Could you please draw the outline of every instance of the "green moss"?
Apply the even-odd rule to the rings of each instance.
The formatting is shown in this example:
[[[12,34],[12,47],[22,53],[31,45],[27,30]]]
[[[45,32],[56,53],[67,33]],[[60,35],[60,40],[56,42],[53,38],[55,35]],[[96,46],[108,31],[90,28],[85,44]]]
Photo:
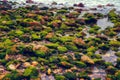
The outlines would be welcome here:
[[[59,75],[55,75],[55,79],[58,80],[66,80],[65,76]]]
[[[65,13],[68,13],[70,11],[63,9],[59,10],[58,9],[57,13],[63,13],[61,14]]]
[[[90,78],[86,72],[80,72],[77,76],[78,78],[82,78],[85,79],[90,80]]]
[[[117,16],[117,14],[116,14],[114,9],[110,11],[108,15],[108,17],[112,20],[114,20]]]
[[[71,42],[67,42],[66,44],[65,42],[65,47],[69,50],[74,51],[78,51],[79,50],[75,44]]]
[[[16,30],[15,33],[17,36],[20,36],[24,34],[24,32],[20,30]]]
[[[96,31],[98,30],[93,29],[95,28],[90,28],[89,31],[90,34],[94,33],[93,34],[99,33]]]
[[[34,67],[29,67],[27,68],[26,68],[23,74],[23,76],[33,78],[37,78],[38,76],[38,70]]]
[[[75,73],[73,72],[67,72],[63,74],[68,80],[75,80],[77,78]]]
[[[23,76],[21,75],[16,71],[12,71],[11,73],[6,74],[4,78],[1,80],[19,80],[23,79]]]
[[[27,34],[20,36],[20,40],[24,42],[30,42],[31,40],[30,35],[25,35]]]
[[[105,50],[109,50],[110,48],[111,47],[107,44],[101,44],[97,46],[100,48],[98,49]]]
[[[66,61],[63,61],[58,64],[64,68],[69,68],[73,67],[73,65]]]
[[[64,53],[68,51],[68,49],[66,47],[62,46],[58,46],[57,48],[60,53]]]
[[[9,27],[0,25],[0,30],[3,31],[9,31],[11,29]]]
[[[120,42],[119,41],[115,41],[111,40],[109,43],[110,45],[116,47],[120,47]]]
[[[44,37],[49,33],[46,31],[41,31],[40,34],[41,38],[44,39]]]
[[[117,58],[117,62],[116,66],[119,70],[120,68],[120,58]]]
[[[80,68],[85,68],[87,66],[84,62],[78,61],[74,61],[74,65],[75,65]]]
[[[108,74],[107,77],[108,78],[110,78],[112,80],[116,80],[116,79],[115,75]]]
[[[60,29],[64,29],[65,30],[70,29],[68,28],[70,27],[65,24],[63,22],[60,28]]]
[[[49,62],[56,63],[60,62],[59,61],[59,58],[55,56],[51,56],[49,59]]]
[[[32,34],[31,38],[32,36],[32,40],[40,40],[40,35],[34,34]]]
[[[120,52],[116,52],[115,55],[119,57],[120,57]]]
[[[63,36],[59,38],[59,41],[63,43],[67,42],[71,42],[74,38],[74,37],[67,36]]]
[[[95,52],[96,50],[96,48],[94,47],[89,47],[88,49],[87,47],[87,52]]]
[[[27,18],[22,21],[24,22],[33,22],[36,21],[31,18]]]
[[[3,52],[1,53],[0,54],[0,59],[4,59],[6,55],[7,54]]]
[[[36,52],[35,50],[35,54],[39,57],[45,57],[46,55],[47,54],[43,51],[41,51],[37,50]]]
[[[56,36],[52,36],[54,37],[47,39],[50,41],[54,43],[58,41],[58,37]]]
[[[120,78],[120,71],[118,71],[115,76],[116,76],[116,80],[119,80]]]
[[[40,58],[37,59],[38,62],[43,63],[47,65],[49,62],[47,59],[43,58],[38,57]]]
[[[56,48],[60,45],[56,43],[50,43],[45,45],[48,47],[51,48]]]

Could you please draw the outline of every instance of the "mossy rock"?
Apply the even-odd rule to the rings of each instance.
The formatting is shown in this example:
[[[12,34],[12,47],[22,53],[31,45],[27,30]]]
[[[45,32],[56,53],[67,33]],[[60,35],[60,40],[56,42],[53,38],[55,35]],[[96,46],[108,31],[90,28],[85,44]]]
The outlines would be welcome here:
[[[65,76],[61,75],[55,75],[55,79],[58,80],[66,80]]]
[[[114,47],[120,47],[120,42],[118,41],[110,41],[109,44]]]
[[[32,34],[31,36],[33,41],[34,40],[40,40],[41,38],[39,34],[37,35],[38,34]]]
[[[74,80],[78,77],[76,77],[76,73],[72,72],[67,72],[63,74],[66,78],[66,79],[70,80]]]
[[[20,30],[16,30],[15,33],[17,36],[20,36],[24,34],[24,32]]]
[[[59,63],[59,65],[65,68],[70,68],[74,66],[68,62],[64,61],[63,61]]]
[[[20,80],[25,78],[21,75],[21,74],[16,71],[12,71],[11,73],[6,74],[4,78],[1,80],[9,80],[7,79],[12,80]]]
[[[49,64],[49,61],[48,60],[44,58],[38,57],[37,61],[40,63],[43,63],[47,65]]]
[[[51,56],[49,59],[49,62],[56,63],[60,62],[59,61],[59,58],[55,56]]]
[[[2,31],[10,31],[10,28],[6,26],[2,26],[1,24],[0,29]]]
[[[36,50],[38,51],[35,51],[36,56],[41,57],[45,57],[46,55],[47,54],[43,51]]]
[[[60,53],[64,53],[68,51],[68,49],[66,47],[62,46],[58,46],[57,48]]]
[[[72,42],[67,42],[66,44],[65,42],[65,47],[69,50],[74,51],[78,51],[79,50],[77,46]]]
[[[120,71],[118,70],[115,74],[116,80],[119,80],[120,78]]]
[[[59,38],[59,41],[63,43],[67,42],[71,42],[74,38],[74,37],[67,36],[63,36]]]
[[[79,61],[75,61],[73,62],[74,64],[75,65],[80,68],[84,68],[88,66],[83,62]]]
[[[90,80],[90,78],[86,72],[82,72],[78,73],[77,77],[81,79],[85,79]]]
[[[45,45],[50,48],[55,48],[55,49],[60,45],[56,43],[50,43]]]
[[[98,45],[99,49],[104,50],[106,51],[110,49],[110,46],[106,44],[102,44]]]
[[[60,14],[68,13],[70,11],[63,9],[59,10],[58,9],[57,13],[62,13]]]
[[[120,57],[120,52],[116,52],[115,55],[119,57]]]
[[[23,74],[23,76],[33,78],[37,78],[38,76],[38,70],[34,67],[29,67],[27,68],[26,68]]]

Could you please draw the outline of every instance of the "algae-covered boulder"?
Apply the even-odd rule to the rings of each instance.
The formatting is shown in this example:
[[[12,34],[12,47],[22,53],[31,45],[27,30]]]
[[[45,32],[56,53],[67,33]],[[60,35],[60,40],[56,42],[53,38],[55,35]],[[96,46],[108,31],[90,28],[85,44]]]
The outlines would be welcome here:
[[[34,79],[38,77],[38,70],[34,67],[29,67],[27,68],[26,68],[23,74],[23,76],[33,78]]]
[[[71,42],[73,39],[73,37],[69,36],[63,36],[59,38],[59,41],[63,43],[67,42]]]
[[[58,80],[66,80],[65,76],[61,75],[55,75],[55,79]]]
[[[23,77],[21,73],[20,75],[20,73],[16,71],[12,71],[12,72],[5,75],[2,80],[20,80],[25,78]]]
[[[41,38],[39,34],[32,34],[31,36],[32,40],[40,40]]]
[[[66,78],[66,79],[71,80],[76,80],[77,76],[76,78],[76,73],[72,72],[67,72],[63,74]]]
[[[99,49],[104,50],[109,50],[110,49],[108,44],[100,44],[99,47]]]
[[[116,52],[115,55],[119,57],[120,57],[120,52]]]
[[[11,29],[9,27],[0,25],[0,30],[3,31],[9,31]]]
[[[60,61],[60,66],[61,66],[65,68],[71,68],[73,65],[68,62],[64,61],[62,61],[61,63]]]
[[[83,62],[79,61],[75,61],[73,62],[74,64],[75,65],[79,68],[85,68],[87,65]]]
[[[120,71],[118,70],[115,74],[116,79],[119,80],[120,78]]]
[[[109,42],[110,45],[116,47],[120,47],[120,42],[116,40],[116,41],[113,40]]]
[[[36,56],[41,57],[45,57],[46,55],[46,53],[42,51],[36,50],[35,52]]]
[[[56,48],[60,45],[56,43],[50,43],[45,45],[48,47],[51,48]]]
[[[58,46],[57,48],[60,53],[64,53],[68,51],[68,49],[66,47],[62,46]]]
[[[62,13],[60,14],[68,13],[70,11],[63,9],[59,10],[58,9],[57,13]]]
[[[90,79],[90,78],[86,72],[81,72],[79,73],[78,73],[77,77],[84,80],[85,79],[91,80]]]
[[[60,62],[59,61],[59,58],[55,56],[51,56],[49,59],[49,62],[56,63]]]
[[[117,58],[117,62],[116,66],[119,70],[120,68],[120,58]]]
[[[74,51],[78,51],[79,50],[77,46],[72,42],[67,42],[66,44],[65,42],[65,47],[69,50]]]

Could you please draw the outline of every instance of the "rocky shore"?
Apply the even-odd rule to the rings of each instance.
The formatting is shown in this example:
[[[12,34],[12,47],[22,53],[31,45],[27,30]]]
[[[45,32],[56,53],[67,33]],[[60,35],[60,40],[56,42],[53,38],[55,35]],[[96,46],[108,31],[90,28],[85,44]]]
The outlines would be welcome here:
[[[14,2],[10,2],[4,3],[1,0],[0,5],[0,80],[120,80],[120,23],[120,14],[115,9],[113,4],[99,5],[95,7],[87,7],[82,3],[75,4],[72,6],[68,6],[54,2],[48,5],[41,3],[22,4]]]

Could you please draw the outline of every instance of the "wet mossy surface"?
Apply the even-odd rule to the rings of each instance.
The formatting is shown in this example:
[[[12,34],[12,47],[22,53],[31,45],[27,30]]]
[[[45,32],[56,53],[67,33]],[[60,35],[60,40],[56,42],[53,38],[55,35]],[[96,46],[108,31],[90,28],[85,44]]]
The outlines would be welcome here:
[[[25,6],[27,7],[22,7],[15,9],[11,9],[7,10],[0,7],[0,80],[44,80],[44,78],[48,79],[44,76],[48,76],[49,79],[54,80],[74,80],[78,79],[85,80],[92,80],[93,77],[96,80],[106,79],[111,80],[119,80],[120,78],[120,70],[119,72],[120,66],[120,35],[119,37],[120,31],[120,18],[119,20],[120,15],[116,13],[114,9],[110,11],[107,15],[105,15],[101,13],[88,13],[88,12],[82,16],[83,17],[79,19],[79,15],[83,14],[73,8],[69,9],[64,7],[60,9],[45,7],[40,8],[36,6]],[[109,21],[110,21],[115,25],[110,27],[109,26],[103,30],[102,30],[100,26],[97,25],[97,20],[101,19],[107,16]],[[95,75],[94,68],[97,68],[99,72],[99,70],[103,71],[103,75],[101,74]]]

